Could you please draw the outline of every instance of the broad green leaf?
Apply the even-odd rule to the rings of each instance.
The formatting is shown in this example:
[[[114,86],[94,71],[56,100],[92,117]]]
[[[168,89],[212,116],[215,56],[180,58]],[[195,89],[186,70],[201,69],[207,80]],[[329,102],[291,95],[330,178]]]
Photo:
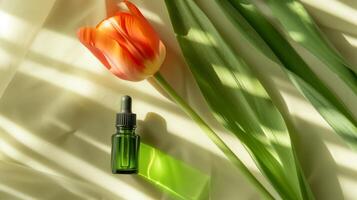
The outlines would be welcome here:
[[[321,33],[320,31],[301,3],[295,0],[284,0],[278,1],[272,0],[268,0],[267,3],[273,11],[273,15],[279,20],[286,30],[291,38],[303,46],[313,54],[320,59],[338,76],[346,83],[355,94],[357,94],[357,76],[353,70],[342,57],[328,42]]]
[[[176,36],[186,61],[198,85],[215,116],[221,124],[237,136],[243,143],[251,154],[257,165],[262,172],[283,199],[303,199],[299,181],[301,176],[298,164],[295,161],[294,153],[292,149],[288,130],[281,115],[272,102],[266,91],[249,67],[230,48],[222,38],[209,20],[193,1],[189,0],[165,0]]]
[[[282,66],[286,70],[290,78],[294,84],[300,91],[312,104],[321,115],[342,138],[353,147],[357,147],[357,122],[353,115],[337,94],[324,83],[310,68],[280,32],[278,32],[270,22],[262,15],[254,4],[247,0],[216,0],[223,10],[226,15],[231,19],[237,29],[258,49],[268,57]],[[332,68],[337,68],[333,71],[344,79],[354,92],[355,77],[352,72],[346,68],[342,59],[336,54],[327,59],[327,54],[331,54],[333,50],[327,51],[327,44],[322,47],[323,40],[319,39],[314,46],[321,43],[322,53],[317,53],[317,48],[309,47],[311,52],[315,52],[317,57],[324,58],[325,62],[334,61],[328,64]],[[273,4],[279,4],[283,1],[269,1]],[[310,41],[317,37],[315,34]],[[285,11],[278,12],[288,12],[281,7]],[[308,42],[304,42],[306,46]],[[270,56],[273,52],[274,56]],[[307,34],[305,38],[309,37]]]
[[[275,1],[269,0],[267,3],[273,11],[274,15],[282,24],[292,39],[300,44],[325,63],[356,95],[357,93],[357,75],[342,57],[328,42],[321,33],[320,31],[301,3],[295,0],[289,0]],[[319,106],[320,113],[324,113],[326,119],[337,132],[340,132],[342,137],[352,144],[351,145],[356,149],[357,135],[351,133],[357,133],[357,129],[352,122],[348,121],[346,117],[335,111],[330,103],[326,101],[320,96],[315,95],[313,90],[310,89],[307,95],[311,96],[311,98],[318,98],[315,100],[321,102],[315,106]]]

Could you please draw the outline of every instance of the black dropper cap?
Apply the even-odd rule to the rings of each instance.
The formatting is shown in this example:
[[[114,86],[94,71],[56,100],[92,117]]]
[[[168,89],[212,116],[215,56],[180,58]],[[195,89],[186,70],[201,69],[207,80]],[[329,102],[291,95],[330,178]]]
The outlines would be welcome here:
[[[132,113],[132,100],[130,96],[126,95],[122,97],[121,102],[121,112],[116,114],[116,126],[118,127],[131,128],[135,128],[136,126],[136,114],[134,113]]]

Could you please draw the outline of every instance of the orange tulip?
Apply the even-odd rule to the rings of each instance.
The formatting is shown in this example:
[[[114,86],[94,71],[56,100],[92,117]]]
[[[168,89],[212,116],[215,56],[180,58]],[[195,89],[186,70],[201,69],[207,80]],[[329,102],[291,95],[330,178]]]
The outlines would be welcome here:
[[[78,37],[83,44],[115,75],[121,79],[133,81],[139,81],[147,78],[155,74],[159,69],[165,58],[166,52],[165,47],[158,35],[150,24],[135,5],[127,0],[124,1],[129,11],[120,11],[113,16],[106,19],[99,23],[95,28],[87,27],[80,28],[78,32]]]

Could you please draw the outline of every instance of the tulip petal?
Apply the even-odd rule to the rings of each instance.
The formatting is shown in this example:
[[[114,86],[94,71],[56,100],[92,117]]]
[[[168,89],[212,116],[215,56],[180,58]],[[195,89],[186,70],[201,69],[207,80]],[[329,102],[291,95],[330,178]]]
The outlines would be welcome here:
[[[114,39],[121,44],[121,43],[125,43],[125,39],[116,29],[112,24],[109,19],[113,18],[111,17],[107,19],[106,19],[99,23],[96,27],[96,29],[106,33],[108,35]]]
[[[127,71],[122,70],[123,65],[119,66],[118,66],[117,62],[113,61],[112,56],[113,51],[119,55],[121,54],[117,52],[119,48],[120,51],[120,47],[116,47],[115,43],[116,42],[112,40],[102,32],[95,30],[97,29],[91,28],[86,27],[84,28],[79,29],[78,33],[78,37],[82,44],[83,44],[101,61],[103,65],[115,75],[121,78],[126,80],[130,80],[130,78],[126,75]],[[129,56],[128,55],[124,58],[128,58]],[[110,50],[114,48],[115,50]],[[114,58],[117,59],[121,59],[119,58]]]
[[[110,69],[111,67],[108,62],[103,53],[94,46],[93,45],[93,35],[94,35],[96,30],[92,28],[86,27],[82,28],[80,28],[77,33],[77,35],[81,43],[87,47],[102,63],[106,68]]]
[[[160,41],[159,46],[159,50],[155,58],[156,59],[149,60],[145,63],[145,67],[143,71],[144,74],[150,75],[154,74],[159,70],[165,59],[166,55],[166,49],[164,44]]]
[[[137,17],[130,15],[121,14],[121,15],[115,17],[120,24],[123,28],[130,39],[131,43],[135,45],[138,50],[142,53],[145,58],[152,58],[158,50],[159,40],[151,37],[150,31]]]
[[[131,14],[132,14],[145,21],[147,21],[146,19],[141,12],[134,4],[127,0],[124,0],[124,2],[129,10]]]
[[[128,1],[124,1],[130,12],[119,12],[115,15],[104,20],[97,25],[96,28],[83,28],[78,31],[78,36],[82,43],[116,76],[122,79],[133,81],[140,81],[152,75],[158,71],[165,58],[166,52],[164,44],[161,42],[156,32],[150,24],[135,5]]]
[[[139,20],[135,20],[129,19],[128,20],[126,24],[126,28],[128,33],[134,40],[148,44],[152,47],[154,47],[154,50],[157,51],[159,47],[159,42],[160,40],[158,35],[151,25],[146,19],[140,11],[134,4],[129,1],[125,0],[124,2],[132,15]]]
[[[136,59],[141,61],[141,63],[148,59],[153,59],[158,51],[159,45],[159,40],[153,40],[147,32],[146,26],[135,16],[128,13],[120,13],[115,16],[109,18],[105,20],[98,24],[97,29],[102,31],[109,35],[118,42],[121,46],[126,48]]]
[[[132,54],[120,45],[117,41],[113,39],[104,32],[96,29],[96,31],[94,42],[95,47],[99,49],[107,59],[111,67],[109,70],[115,75],[123,79],[133,81],[139,81],[145,79],[146,75],[142,73],[143,66],[141,66]]]
[[[99,30],[105,33],[113,39],[117,41],[120,45],[133,55],[133,56],[137,62],[137,64],[142,64],[147,58],[148,57],[144,50],[148,48],[143,48],[143,44],[137,43],[134,41],[132,39],[128,34],[126,30],[125,25],[123,28],[123,24],[125,24],[125,19],[131,18],[135,18],[134,17],[128,13],[123,13],[119,16],[117,16],[111,17],[103,21],[97,26],[97,30]]]

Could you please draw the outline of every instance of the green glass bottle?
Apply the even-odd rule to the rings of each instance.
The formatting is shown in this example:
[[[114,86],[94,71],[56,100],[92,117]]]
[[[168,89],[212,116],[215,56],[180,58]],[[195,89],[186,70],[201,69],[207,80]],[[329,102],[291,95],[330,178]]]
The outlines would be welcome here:
[[[117,114],[116,121],[116,125],[117,131],[112,137],[111,165],[113,174],[132,174],[138,172],[138,167],[140,140],[140,136],[135,133],[136,123],[136,114],[132,113],[131,108],[132,101],[130,96],[123,96],[121,103],[121,112]]]

